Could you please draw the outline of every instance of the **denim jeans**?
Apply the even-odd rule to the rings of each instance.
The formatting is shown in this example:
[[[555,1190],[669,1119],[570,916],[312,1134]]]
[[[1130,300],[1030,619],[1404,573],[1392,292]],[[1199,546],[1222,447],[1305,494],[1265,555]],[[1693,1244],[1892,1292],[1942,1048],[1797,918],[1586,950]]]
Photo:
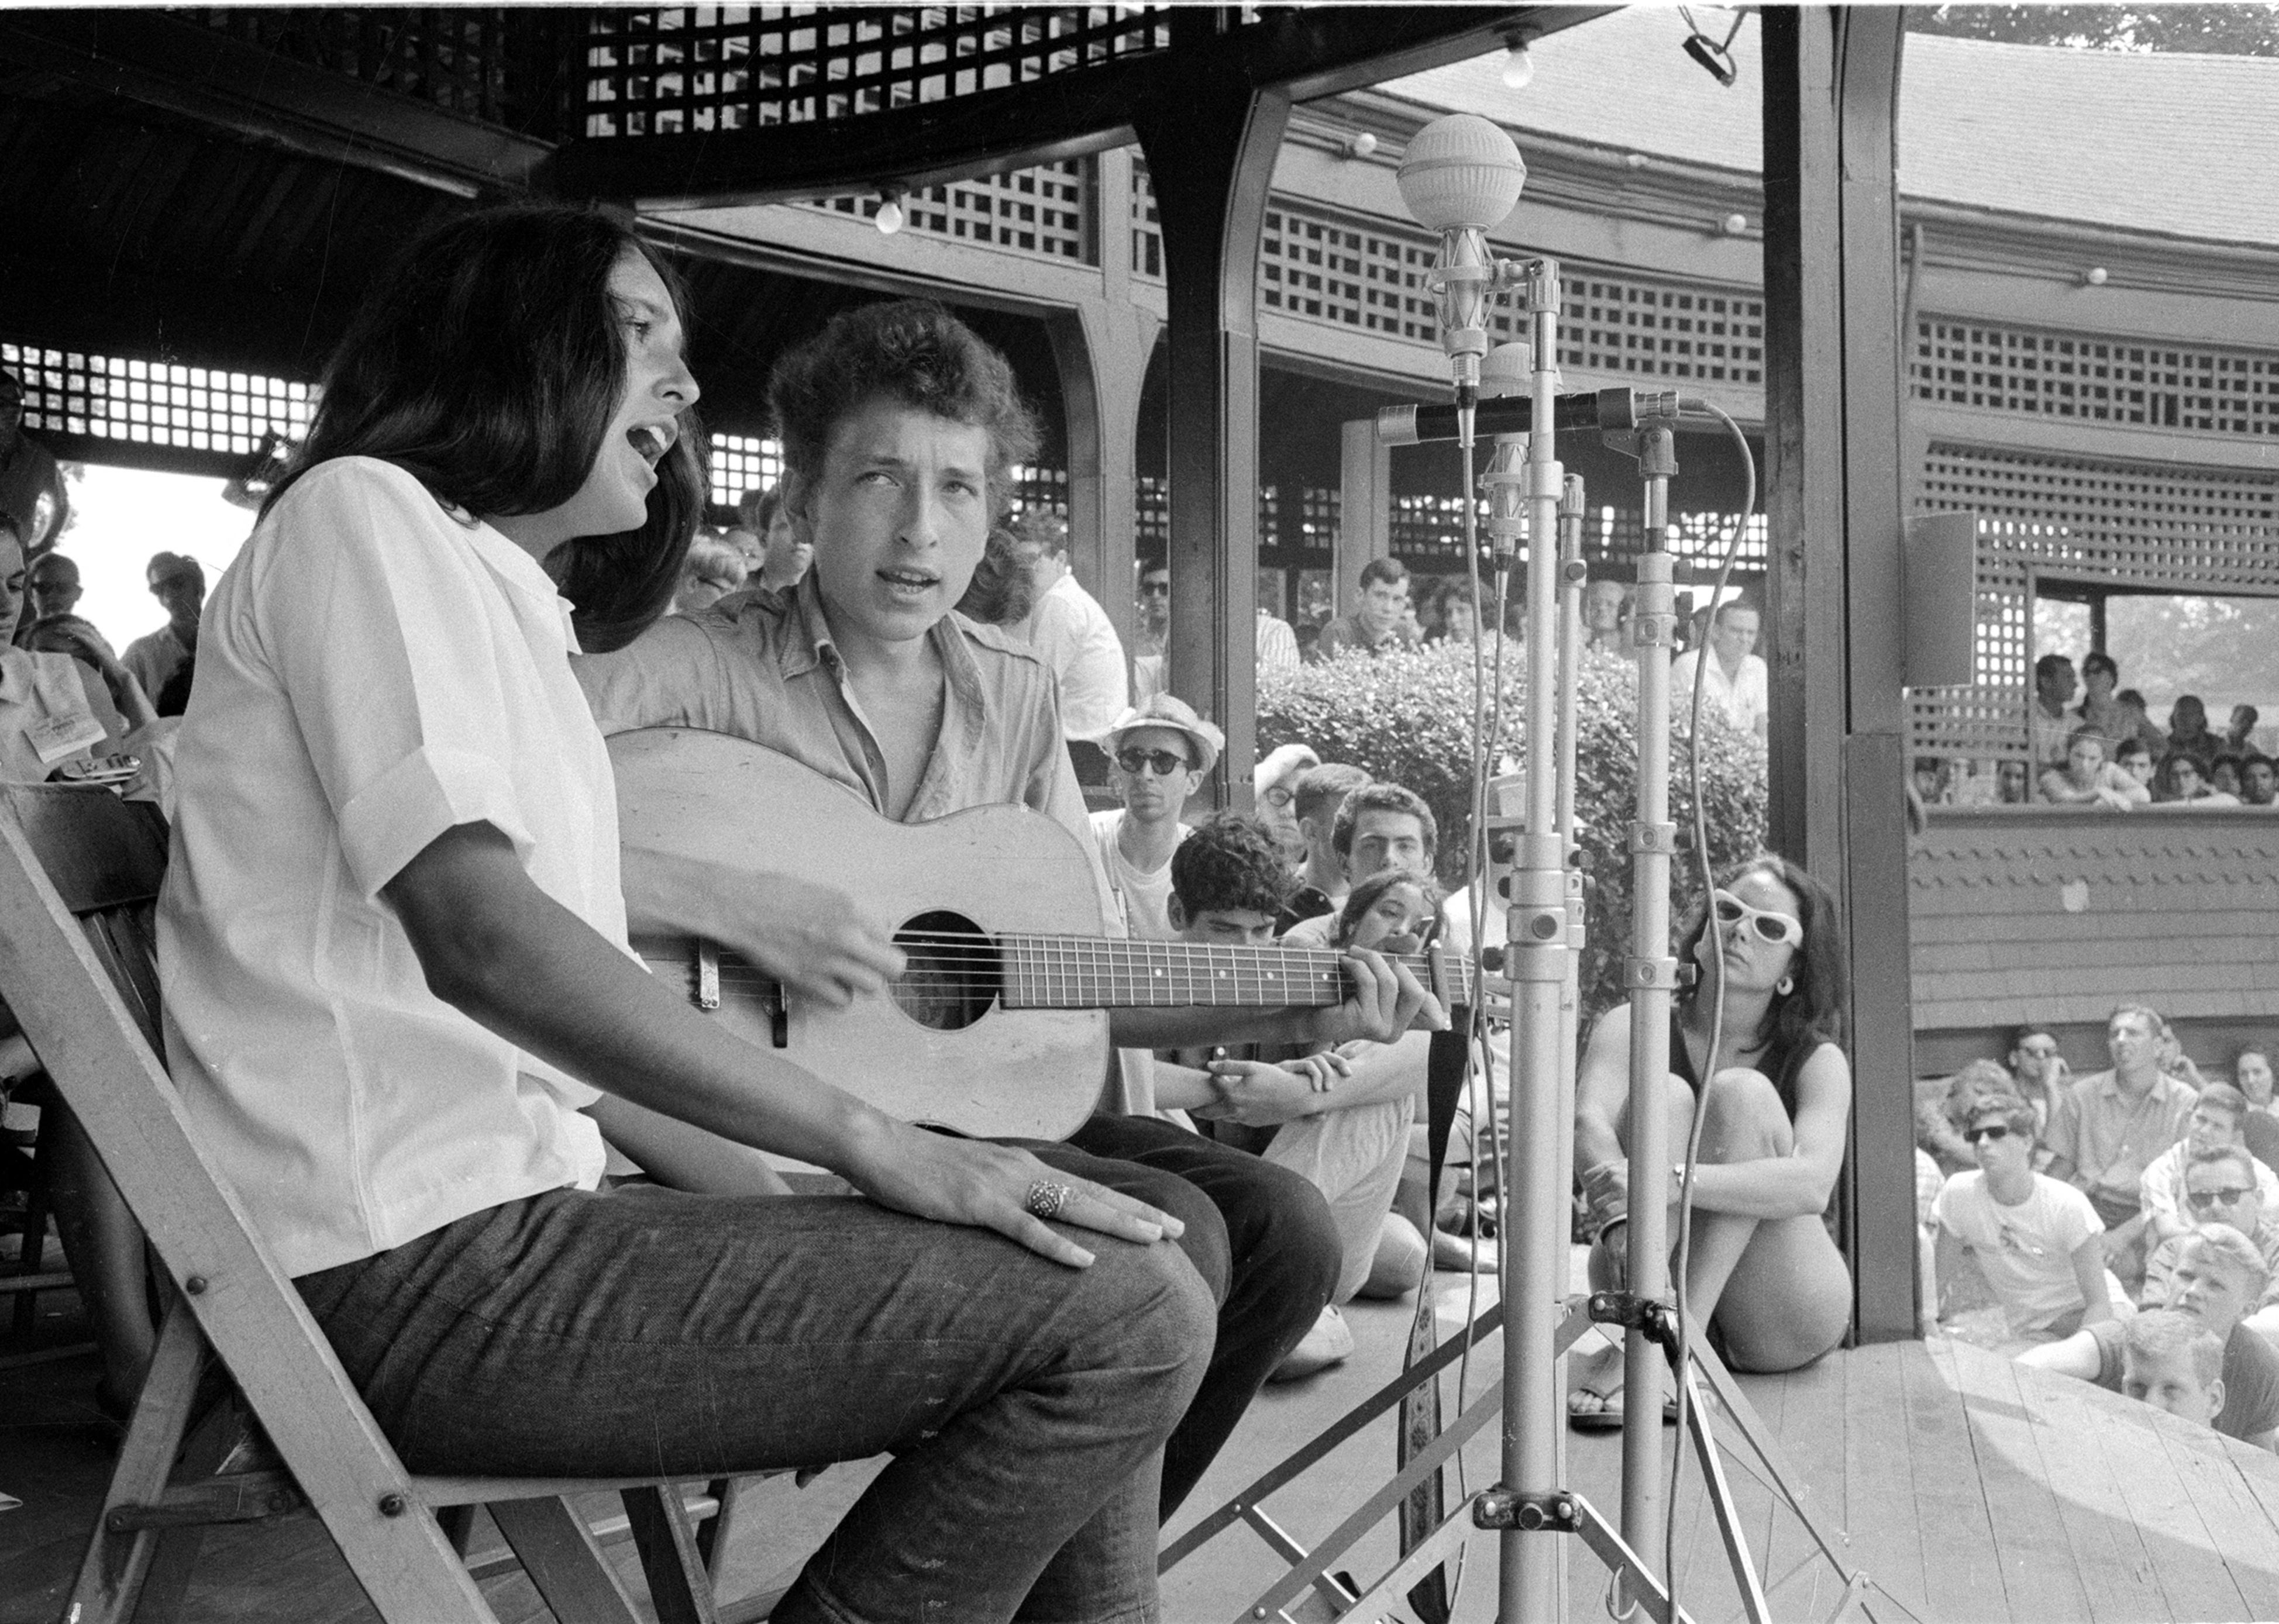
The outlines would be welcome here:
[[[895,1455],[809,1564],[773,1616],[783,1624],[1030,1620],[1040,1624],[1116,1624],[1155,1619],[1159,1446],[1190,1405],[1212,1344],[1212,1297],[1177,1246],[1138,1245],[1074,1230],[1098,1260],[1086,1270],[1054,1264],[987,1232],[916,1220],[851,1198],[717,1198],[650,1189],[609,1195],[563,1190],[479,1213],[403,1245],[295,1282],[356,1384],[411,1470],[467,1475],[696,1477]]]

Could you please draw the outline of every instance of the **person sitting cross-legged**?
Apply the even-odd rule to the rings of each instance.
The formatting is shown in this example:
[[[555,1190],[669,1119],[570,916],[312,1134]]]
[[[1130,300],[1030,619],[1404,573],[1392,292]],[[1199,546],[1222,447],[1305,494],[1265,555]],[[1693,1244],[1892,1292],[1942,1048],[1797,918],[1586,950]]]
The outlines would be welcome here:
[[[1293,1061],[1214,1056],[1197,1069],[1169,1064],[1157,1071],[1158,1104],[1181,1106],[1212,1124],[1215,1135],[1302,1176],[1327,1199],[1339,1237],[1341,1260],[1337,1284],[1315,1332],[1293,1352],[1277,1376],[1303,1375],[1342,1358],[1353,1344],[1336,1307],[1359,1295],[1395,1297],[1416,1286],[1425,1272],[1424,1244],[1413,1225],[1391,1214],[1426,1077],[1428,1034],[1416,1031],[1385,1045],[1358,1039]],[[1274,910],[1263,906],[1286,887],[1286,874],[1271,862],[1271,838],[1253,818],[1224,813],[1206,821],[1174,855],[1171,910],[1186,940],[1200,944],[1262,944],[1270,940]],[[1355,886],[1339,916],[1335,946],[1363,946],[1385,953],[1416,952],[1436,910],[1439,894],[1428,877],[1413,870],[1388,869]]]
[[[2212,1428],[2224,1404],[2223,1341],[2195,1316],[2163,1307],[2141,1314],[2130,1322],[2124,1336],[2122,1390],[2124,1395],[2172,1415]]]
[[[2186,1233],[2205,1216],[2183,1210],[2184,1177],[2189,1166],[2202,1153],[2220,1148],[2239,1147],[2248,1155],[2260,1196],[2266,1206],[2279,1211],[2279,1176],[2244,1149],[2244,1122],[2248,1107],[2244,1097],[2229,1084],[2215,1082],[2204,1088],[2191,1107],[2184,1138],[2147,1165],[2140,1181],[2140,1199],[2147,1219],[2148,1247]]]
[[[2211,1422],[2218,1432],[2279,1452],[2279,1349],[2241,1321],[2269,1285],[2269,1268],[2253,1245],[2225,1224],[2211,1223],[2182,1238],[2163,1306],[2196,1317],[2209,1332],[2223,1338],[2223,1403]],[[2031,1347],[2018,1356],[2020,1365],[2069,1375],[2119,1391],[2122,1381],[2124,1325],[2110,1319],[2091,1324],[2060,1341]]]
[[[1678,993],[1669,1028],[1668,1143],[1673,1161],[1687,1148],[1696,1109],[1703,1113],[1686,1288],[1690,1314],[1723,1341],[1728,1364],[1745,1371],[1794,1370],[1828,1352],[1844,1335],[1850,1316],[1851,1275],[1823,1221],[1846,1145],[1853,1077],[1840,1042],[1845,983],[1839,916],[1828,889],[1792,862],[1765,855],[1724,875],[1712,897],[1720,934],[1704,915],[1687,935],[1683,957],[1698,966],[1696,984]],[[1612,1289],[1626,1277],[1627,1216],[1631,1196],[1631,1011],[1619,1005],[1600,1019],[1586,1045],[1578,1078],[1575,1161],[1597,1230],[1589,1262],[1593,1289]],[[1620,1425],[1621,1351],[1613,1347],[1571,1361],[1569,1422],[1585,1431]],[[1658,1166],[1635,1182],[1671,1203],[1673,1251],[1677,1188],[1671,1168]],[[1724,1003],[1719,1046],[1710,1052],[1714,1008],[1721,984]]]
[[[2126,1294],[2106,1268],[2099,1238],[2105,1228],[2085,1194],[2069,1185],[2031,1170],[2034,1120],[2032,1107],[2013,1095],[1984,1099],[1973,1107],[1965,1132],[1980,1166],[1948,1178],[1933,1207],[1938,1228],[1937,1278],[1944,1293],[1953,1288],[1965,1251],[1975,1258],[2014,1339],[2053,1339],[2129,1308]]]

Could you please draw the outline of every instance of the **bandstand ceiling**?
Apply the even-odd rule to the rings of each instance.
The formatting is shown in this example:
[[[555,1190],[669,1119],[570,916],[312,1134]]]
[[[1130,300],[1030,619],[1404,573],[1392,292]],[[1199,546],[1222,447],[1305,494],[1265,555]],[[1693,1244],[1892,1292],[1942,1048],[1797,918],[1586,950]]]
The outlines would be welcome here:
[[[966,174],[1130,141],[1132,111],[1145,96],[1170,95],[1203,64],[1314,97],[1490,49],[1514,30],[1560,27],[1603,8],[1336,6],[1211,11],[1145,7],[821,7],[780,26],[757,20],[782,10],[638,11],[616,8],[19,11],[0,13],[0,205],[11,226],[0,252],[0,339],[295,379],[314,377],[377,266],[430,222],[480,202],[530,195],[590,198],[628,208],[813,196],[879,181]],[[868,295],[774,269],[684,258],[695,301],[695,343],[714,423],[756,420],[758,377],[786,341]],[[977,311],[977,326],[1007,349],[1034,394],[1055,394],[1048,349],[1034,320]],[[49,434],[60,455],[190,467],[217,459]],[[788,49],[791,66],[751,73],[736,98],[725,93],[732,60],[752,67]]]

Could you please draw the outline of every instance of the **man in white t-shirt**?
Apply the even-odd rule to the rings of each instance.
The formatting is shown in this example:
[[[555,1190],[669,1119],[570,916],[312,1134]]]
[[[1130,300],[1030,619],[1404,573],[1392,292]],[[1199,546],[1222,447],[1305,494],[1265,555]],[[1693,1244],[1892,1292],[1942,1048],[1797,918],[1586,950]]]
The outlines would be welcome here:
[[[1670,666],[1670,704],[1672,718],[1681,728],[1689,714],[1697,671],[1706,671],[1705,709],[1717,707],[1733,729],[1763,739],[1767,736],[1769,709],[1768,671],[1764,660],[1753,653],[1761,624],[1758,610],[1745,599],[1735,598],[1720,605],[1712,617],[1707,647],[1678,655]]]
[[[1965,1135],[1978,1159],[1979,1170],[1957,1173],[1945,1183],[1932,1207],[1938,1231],[1937,1275],[1943,1296],[1956,1277],[1965,1250],[1974,1256],[2015,1338],[2045,1340],[2069,1336],[2087,1324],[2114,1317],[2114,1301],[2127,1301],[2118,1282],[2106,1273],[2101,1238],[2105,1225],[2087,1197],[2076,1188],[2031,1170],[2036,1122],[2031,1107],[2014,1097],[1996,1096],[1984,1100],[1971,1114]]]
[[[1024,526],[1043,547],[1032,574],[1038,593],[1025,629],[1029,643],[1053,670],[1058,683],[1063,731],[1068,741],[1094,746],[1129,703],[1124,650],[1105,609],[1080,586],[1071,571],[1066,521],[1050,517]],[[1092,781],[1080,764],[1078,777]]]
[[[1110,781],[1124,804],[1120,808],[1092,814],[1092,830],[1130,935],[1142,939],[1175,940],[1181,935],[1168,916],[1171,854],[1187,832],[1180,814],[1221,754],[1224,735],[1173,694],[1157,693],[1120,715],[1101,740],[1110,759]]]

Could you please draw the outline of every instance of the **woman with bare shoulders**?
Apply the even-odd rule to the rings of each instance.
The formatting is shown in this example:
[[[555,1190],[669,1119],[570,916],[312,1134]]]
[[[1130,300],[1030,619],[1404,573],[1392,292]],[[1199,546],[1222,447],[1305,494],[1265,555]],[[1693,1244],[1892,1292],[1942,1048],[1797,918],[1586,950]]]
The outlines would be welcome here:
[[[1840,1039],[1845,972],[1834,898],[1800,868],[1768,855],[1728,874],[1712,894],[1719,928],[1714,934],[1706,915],[1690,931],[1683,952],[1700,969],[1695,985],[1679,993],[1670,1025],[1668,1110],[1672,1160],[1684,1153],[1698,1105],[1705,1113],[1694,1191],[1686,1302],[1691,1316],[1719,1338],[1729,1363],[1740,1371],[1775,1372],[1798,1368],[1835,1347],[1849,1321],[1852,1279],[1823,1221],[1846,1146],[1853,1080]],[[1592,1288],[1608,1290],[1621,1279],[1629,1196],[1631,1010],[1625,1004],[1602,1016],[1585,1049],[1578,1082],[1576,1161],[1597,1230],[1590,1258]],[[1573,1360],[1569,1402],[1570,1423],[1586,1431],[1621,1424],[1621,1352],[1604,1349]],[[1721,984],[1725,1006],[1716,1053],[1710,1053],[1713,1007]],[[1669,1174],[1672,1250],[1676,1256],[1675,1173]]]

